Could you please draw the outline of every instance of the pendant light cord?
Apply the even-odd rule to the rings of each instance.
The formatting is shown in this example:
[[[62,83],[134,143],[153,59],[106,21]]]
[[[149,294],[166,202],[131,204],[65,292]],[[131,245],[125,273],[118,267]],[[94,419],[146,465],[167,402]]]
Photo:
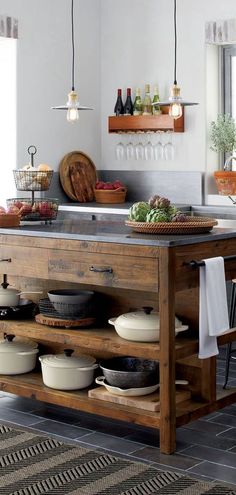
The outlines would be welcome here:
[[[72,45],[72,90],[73,92],[75,88],[74,79],[74,73],[75,55],[74,37],[74,0],[71,0],[71,27]]]
[[[177,70],[177,28],[176,11],[176,0],[174,0],[174,85],[177,85],[177,74],[176,76]]]

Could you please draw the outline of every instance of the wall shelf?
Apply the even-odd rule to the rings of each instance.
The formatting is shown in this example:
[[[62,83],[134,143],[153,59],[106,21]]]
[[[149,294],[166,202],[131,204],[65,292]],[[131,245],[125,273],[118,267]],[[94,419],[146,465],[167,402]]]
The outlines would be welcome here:
[[[108,133],[119,133],[126,132],[124,133],[135,132],[154,132],[163,131],[184,132],[184,108],[182,117],[176,120],[169,116],[168,111],[168,107],[162,107],[162,114],[158,115],[151,115],[143,116],[145,115],[135,116],[122,115],[120,116],[108,116]]]

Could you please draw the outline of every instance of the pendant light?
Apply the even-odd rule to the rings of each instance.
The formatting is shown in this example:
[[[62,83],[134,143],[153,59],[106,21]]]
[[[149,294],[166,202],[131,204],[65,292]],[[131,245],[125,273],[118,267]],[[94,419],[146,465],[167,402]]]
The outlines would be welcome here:
[[[180,88],[177,83],[177,31],[176,0],[174,0],[174,81],[169,99],[165,101],[159,102],[158,103],[159,106],[169,106],[169,114],[172,118],[177,119],[182,116],[182,107],[187,106],[198,105],[198,103],[188,102],[182,99],[180,95]]]
[[[75,68],[75,57],[74,34],[74,0],[71,0],[71,29],[72,51],[72,85],[71,90],[68,95],[68,100],[66,105],[52,107],[52,109],[61,110],[67,110],[67,121],[72,123],[77,121],[79,118],[79,110],[92,110],[92,108],[85,106],[80,105],[77,92],[75,90],[74,76]]]

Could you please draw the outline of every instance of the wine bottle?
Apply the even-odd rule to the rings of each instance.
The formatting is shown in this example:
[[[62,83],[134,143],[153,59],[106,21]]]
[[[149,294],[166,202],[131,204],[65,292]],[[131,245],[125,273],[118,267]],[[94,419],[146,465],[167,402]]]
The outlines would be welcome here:
[[[116,103],[114,108],[114,112],[116,116],[118,116],[124,114],[124,107],[122,99],[122,89],[118,89],[117,92],[117,98]]]
[[[145,86],[145,94],[142,105],[142,110],[143,115],[152,115],[152,104],[150,94],[150,86],[151,85],[147,84]]]
[[[133,109],[133,115],[141,115],[142,113],[142,102],[140,93],[140,89],[138,88],[136,88],[136,94]]]
[[[124,105],[124,115],[133,115],[133,104],[131,96],[131,88],[127,88],[127,96],[126,101]]]
[[[158,103],[160,101],[158,89],[158,85],[154,86],[154,91],[152,103]],[[152,106],[152,111],[153,115],[159,115],[161,112],[161,107],[157,104]]]

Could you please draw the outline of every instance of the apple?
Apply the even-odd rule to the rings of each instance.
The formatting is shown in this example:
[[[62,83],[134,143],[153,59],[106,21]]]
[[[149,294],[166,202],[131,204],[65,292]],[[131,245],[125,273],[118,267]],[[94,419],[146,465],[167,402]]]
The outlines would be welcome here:
[[[22,201],[18,200],[15,200],[14,203],[11,203],[13,204],[9,206],[13,206],[13,205],[19,209],[20,211],[20,207],[21,208],[23,204]]]
[[[95,189],[103,189],[105,184],[103,181],[97,181],[95,187]]]
[[[104,185],[103,189],[106,190],[113,190],[114,188],[112,183],[110,182],[106,182]]]
[[[21,208],[20,208],[19,212],[21,216],[25,216],[31,213],[32,213],[32,207],[31,205],[27,203],[23,203]]]
[[[114,189],[117,189],[121,187],[124,187],[124,185],[121,181],[117,179],[117,180],[114,181],[113,184]]]
[[[14,204],[10,205],[7,209],[7,213],[10,214],[18,215],[20,213],[20,209],[16,206],[14,205],[16,204]]]
[[[40,202],[38,206],[38,210],[40,214],[40,218],[41,217],[51,218],[53,215],[53,210],[50,203],[46,202]]]

